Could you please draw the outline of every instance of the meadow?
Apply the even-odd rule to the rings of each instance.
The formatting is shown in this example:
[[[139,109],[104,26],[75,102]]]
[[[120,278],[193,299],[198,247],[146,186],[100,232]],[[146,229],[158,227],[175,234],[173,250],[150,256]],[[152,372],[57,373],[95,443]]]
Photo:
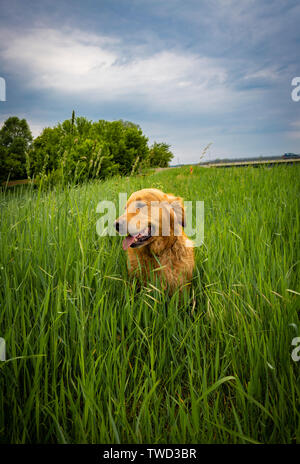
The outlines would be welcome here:
[[[186,167],[124,178],[119,177],[46,191],[27,185],[3,190],[0,195],[1,220],[0,233],[0,336],[6,340],[6,362],[0,361],[0,443],[300,443],[300,362],[292,359],[292,340],[300,335],[299,241],[300,225],[299,208],[300,166],[279,166],[273,167],[220,169],[195,167],[193,173]],[[205,209],[205,236],[203,245],[195,249],[196,264],[191,293],[182,300],[177,293],[170,297],[163,293],[155,280],[140,288],[135,280],[128,279],[125,255],[120,237],[99,237],[96,232],[97,205],[100,200],[114,200],[117,206],[119,192],[131,193],[143,187],[155,187],[181,196],[186,200],[203,200]]]

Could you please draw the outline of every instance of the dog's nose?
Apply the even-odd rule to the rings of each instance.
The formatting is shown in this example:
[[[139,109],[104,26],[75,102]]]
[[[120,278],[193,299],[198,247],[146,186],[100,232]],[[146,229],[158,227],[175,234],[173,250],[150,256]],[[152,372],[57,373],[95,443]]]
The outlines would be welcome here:
[[[116,220],[114,223],[114,225],[117,231],[119,232],[119,222]]]

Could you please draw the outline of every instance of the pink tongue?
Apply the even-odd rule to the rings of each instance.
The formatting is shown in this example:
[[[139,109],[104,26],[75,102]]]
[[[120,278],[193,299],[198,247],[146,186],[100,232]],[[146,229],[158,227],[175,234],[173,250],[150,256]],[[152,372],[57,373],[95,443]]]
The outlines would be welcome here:
[[[122,245],[124,250],[127,250],[135,240],[135,237],[131,236],[127,236],[123,241]]]

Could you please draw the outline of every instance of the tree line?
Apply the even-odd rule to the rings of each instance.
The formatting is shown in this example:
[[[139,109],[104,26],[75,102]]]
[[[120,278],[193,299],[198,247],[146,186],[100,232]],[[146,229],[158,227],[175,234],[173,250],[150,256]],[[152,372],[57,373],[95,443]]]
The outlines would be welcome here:
[[[43,179],[52,184],[63,182],[81,182],[89,179],[98,178],[102,179],[115,174],[124,175],[129,175],[150,167],[167,167],[172,159],[173,155],[168,144],[155,142],[150,146],[146,137],[139,125],[124,120],[112,121],[100,120],[96,122],[90,121],[84,117],[75,117],[74,110],[71,118],[51,128],[45,128],[39,136],[34,139],[27,121],[14,116],[7,119],[0,130],[0,181],[26,179]]]

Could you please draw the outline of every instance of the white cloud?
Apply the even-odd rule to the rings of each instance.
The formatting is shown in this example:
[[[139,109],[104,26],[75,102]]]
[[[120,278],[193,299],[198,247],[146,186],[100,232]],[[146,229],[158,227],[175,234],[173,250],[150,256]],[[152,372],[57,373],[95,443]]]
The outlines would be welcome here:
[[[1,39],[5,36],[7,44],[5,49],[2,53],[2,57],[8,65],[20,70],[31,71],[33,79],[32,84],[41,87],[59,87],[62,83],[67,84],[63,79],[73,76],[77,78],[82,78],[95,69],[107,68],[113,64],[116,58],[114,54],[104,49],[108,42],[103,38],[81,32],[75,33],[67,30],[64,32],[52,29],[34,29],[29,32],[8,37],[3,32]],[[72,89],[72,81],[69,83]]]
[[[37,28],[17,35],[12,35],[1,32],[0,39],[6,38],[6,47],[1,53],[6,69],[18,72],[26,86],[36,89],[50,90],[65,96],[69,95],[89,101],[118,101],[122,100],[145,105],[150,109],[171,110],[209,111],[229,105],[233,105],[241,100],[241,93],[231,90],[228,81],[227,71],[217,60],[192,53],[184,53],[177,50],[165,50],[149,55],[134,54],[134,50],[126,50],[119,40],[99,36],[80,31],[47,29]]]
[[[275,68],[275,66],[271,67],[273,68],[262,68],[254,72],[245,75],[244,78],[245,80],[260,79],[268,81],[271,81],[280,79],[280,74],[279,70]]]
[[[255,87],[256,81],[271,84],[284,89],[285,75],[289,75],[286,86],[290,86],[290,74],[288,66],[278,72],[278,63],[272,65],[272,60],[261,61],[248,55],[233,56],[231,52],[217,58],[215,53],[209,57],[190,49],[183,51],[184,43],[180,47],[169,49],[163,39],[153,45],[154,34],[134,45],[123,40],[63,27],[59,29],[35,27],[11,32],[0,30],[0,52],[1,72],[7,72],[22,82],[21,88],[23,95],[26,88],[35,96],[35,89],[51,94],[52,108],[47,103],[44,108],[35,101],[32,106],[22,117],[26,117],[35,136],[46,126],[54,124],[63,105],[70,109],[77,108],[89,117],[95,116],[94,103],[101,108],[101,102],[108,103],[100,115],[110,118],[121,117],[125,119],[133,114],[151,140],[165,141],[171,144],[175,154],[175,160],[194,162],[198,160],[203,148],[212,141],[212,156],[242,156],[289,150],[299,139],[298,126],[290,126],[290,133],[283,132],[287,139],[280,142],[278,133],[256,135],[257,130],[265,127],[281,115],[281,105],[277,103],[281,93],[275,95],[273,90]],[[201,21],[208,21],[210,43],[224,43],[225,51],[233,36],[233,43],[259,43],[268,28],[258,26],[250,30],[247,24],[249,17],[248,12],[234,0],[228,0],[213,18],[204,19],[201,13]],[[195,41],[194,50],[205,50]],[[230,21],[224,22],[224,8]],[[111,111],[106,108],[118,108]]]

